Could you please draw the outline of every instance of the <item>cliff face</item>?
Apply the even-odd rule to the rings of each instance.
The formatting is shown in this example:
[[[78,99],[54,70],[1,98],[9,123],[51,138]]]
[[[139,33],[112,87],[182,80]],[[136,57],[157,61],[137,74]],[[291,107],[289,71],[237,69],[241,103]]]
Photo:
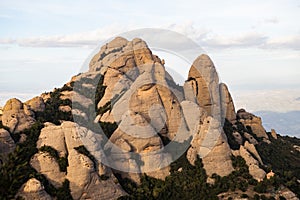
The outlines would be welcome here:
[[[89,63],[89,71],[73,77],[71,81],[61,88],[34,98],[24,103],[16,99],[9,100],[4,107],[0,132],[1,159],[4,164],[2,169],[11,170],[5,163],[15,162],[31,172],[26,173],[23,179],[14,186],[19,189],[17,194],[9,190],[6,194],[20,196],[26,199],[35,198],[45,199],[60,198],[60,191],[66,192],[74,199],[114,199],[127,194],[140,192],[131,188],[145,184],[145,176],[155,178],[156,182],[165,181],[165,185],[156,191],[156,198],[163,193],[161,188],[167,188],[168,182],[179,173],[188,176],[185,171],[196,168],[202,168],[199,164],[200,158],[206,175],[200,179],[218,186],[219,177],[235,177],[241,169],[237,165],[235,159],[244,159],[246,168],[245,175],[239,181],[252,177],[256,182],[264,180],[267,168],[256,146],[262,143],[270,144],[273,139],[267,134],[262,125],[260,118],[242,109],[236,113],[234,104],[227,86],[220,82],[213,61],[206,55],[201,55],[193,62],[184,86],[177,85],[165,69],[163,61],[157,56],[152,54],[145,41],[138,39],[129,41],[124,38],[118,37],[102,47]],[[21,149],[27,147],[29,157]],[[126,180],[133,183],[128,189]],[[8,160],[7,154],[14,153]],[[187,162],[179,164],[183,158]],[[178,166],[174,173],[174,165]]]

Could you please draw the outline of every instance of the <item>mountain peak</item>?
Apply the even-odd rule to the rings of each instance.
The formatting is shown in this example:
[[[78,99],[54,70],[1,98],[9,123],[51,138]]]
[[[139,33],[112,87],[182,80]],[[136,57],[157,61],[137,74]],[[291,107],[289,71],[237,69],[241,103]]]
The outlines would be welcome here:
[[[213,199],[225,197],[240,197],[244,192],[252,198],[257,198],[258,193],[279,198],[283,196],[295,197],[294,191],[299,193],[299,180],[300,154],[296,147],[300,144],[297,140],[266,132],[260,118],[242,109],[236,111],[228,87],[220,81],[214,64],[208,55],[203,54],[197,57],[191,66],[184,86],[176,85],[160,58],[152,53],[146,42],[138,38],[130,41],[122,37],[117,37],[101,47],[91,60],[89,66],[89,71],[73,77],[70,82],[59,88],[23,103],[16,99],[9,100],[2,110],[0,135],[0,177],[0,191],[10,199],[20,196],[24,198],[41,198],[54,199],[70,198],[77,199],[116,199],[127,194],[133,199]],[[266,177],[271,168],[275,172]]]

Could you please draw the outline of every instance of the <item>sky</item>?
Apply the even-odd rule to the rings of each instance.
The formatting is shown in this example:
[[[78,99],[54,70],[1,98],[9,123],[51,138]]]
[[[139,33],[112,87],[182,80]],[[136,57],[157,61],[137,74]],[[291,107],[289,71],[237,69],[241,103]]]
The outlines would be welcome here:
[[[141,28],[160,28],[178,32],[194,40],[212,59],[218,71],[221,81],[228,85],[234,99],[237,108],[243,107],[252,112],[267,111],[278,113],[286,113],[300,110],[300,23],[300,1],[292,0],[241,1],[235,0],[221,1],[217,0],[205,1],[198,0],[186,1],[154,1],[124,1],[118,0],[110,1],[56,0],[48,1],[26,0],[20,1],[12,0],[8,1],[0,0],[0,105],[4,105],[6,100],[12,97],[17,97],[24,101],[43,92],[51,90],[55,87],[59,87],[69,80],[71,76],[77,74],[85,60],[99,44],[121,33]],[[176,62],[166,59],[166,65],[177,69]],[[159,55],[168,58],[163,52],[154,52]],[[186,69],[186,74],[190,66],[182,64]]]

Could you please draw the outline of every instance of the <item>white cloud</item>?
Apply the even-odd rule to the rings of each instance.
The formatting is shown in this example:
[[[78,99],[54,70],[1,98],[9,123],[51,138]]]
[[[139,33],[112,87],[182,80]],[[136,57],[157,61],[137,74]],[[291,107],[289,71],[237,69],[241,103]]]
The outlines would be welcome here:
[[[96,30],[77,33],[66,35],[43,36],[38,37],[34,37],[14,39],[8,38],[0,39],[0,44],[16,44],[21,46],[32,47],[83,47],[94,48],[98,45],[100,41],[105,41],[113,36],[123,32],[131,28],[130,27],[124,26],[114,25],[110,25],[112,26],[107,26],[101,29]]]
[[[231,48],[233,47],[244,48],[259,47],[267,42],[268,38],[269,37],[256,33],[247,33],[243,34],[234,36],[219,36],[221,35],[212,36],[209,38],[205,39],[201,41],[204,45],[205,46],[211,48]]]
[[[300,50],[300,34],[296,35],[286,36],[285,37],[275,38],[269,40],[266,45],[265,48],[280,48],[287,49]]]
[[[193,22],[186,22],[179,24],[173,24],[157,27],[160,28],[166,27],[166,29],[172,30],[183,34],[194,40],[200,45],[206,48],[220,49],[229,48],[253,48],[272,49],[277,48],[293,50],[300,50],[300,35],[295,35],[273,38],[261,33],[253,32],[244,32],[233,35],[222,35],[216,34],[211,30],[204,28],[195,28]],[[94,48],[98,45],[100,41],[104,41],[123,32],[139,28],[137,26],[113,24],[115,25],[106,26],[100,29],[89,31],[65,35],[45,36],[25,38],[0,38],[0,44],[16,44],[21,46],[34,47],[83,47]],[[277,19],[270,18],[266,20],[270,23],[276,23]]]
[[[268,18],[264,20],[265,23],[278,24],[279,22],[278,18],[274,17],[270,18]]]

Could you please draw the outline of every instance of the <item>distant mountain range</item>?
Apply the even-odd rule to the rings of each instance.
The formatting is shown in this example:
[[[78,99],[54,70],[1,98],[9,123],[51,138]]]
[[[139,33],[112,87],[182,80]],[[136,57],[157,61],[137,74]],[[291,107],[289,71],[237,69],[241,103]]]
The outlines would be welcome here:
[[[262,118],[262,120],[263,124],[267,131],[274,129],[280,134],[283,135],[295,136],[299,138],[300,136],[300,111],[293,111],[282,113],[278,112],[266,111],[258,111],[254,113]]]

